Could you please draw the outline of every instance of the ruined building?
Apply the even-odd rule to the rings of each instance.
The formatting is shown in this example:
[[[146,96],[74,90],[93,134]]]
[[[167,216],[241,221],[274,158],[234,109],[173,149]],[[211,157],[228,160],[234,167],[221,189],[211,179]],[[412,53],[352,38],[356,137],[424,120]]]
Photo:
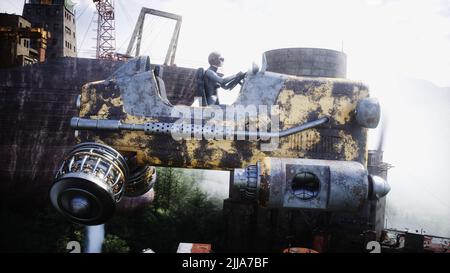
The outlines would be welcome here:
[[[74,5],[70,0],[26,0],[23,11],[23,17],[24,17],[31,22],[32,27],[41,27],[51,32],[52,36],[51,40],[48,42],[47,53],[47,58],[52,59],[59,57],[77,57],[76,38],[76,25]]]
[[[21,66],[36,63],[38,58],[38,50],[31,48],[30,37],[25,35],[24,30],[31,27],[31,23],[20,15],[0,14],[0,58],[3,60],[0,64],[0,68],[4,68],[16,66]]]

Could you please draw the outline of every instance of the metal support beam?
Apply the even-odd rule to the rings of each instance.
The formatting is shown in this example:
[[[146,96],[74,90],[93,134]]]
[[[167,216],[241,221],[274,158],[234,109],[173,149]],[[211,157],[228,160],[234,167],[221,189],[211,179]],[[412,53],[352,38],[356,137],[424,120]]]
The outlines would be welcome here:
[[[136,50],[135,55],[136,57],[139,56],[140,52],[141,43],[142,39],[143,29],[145,17],[145,15],[142,20],[142,23],[139,27],[137,38]]]
[[[139,47],[140,47],[141,38],[143,25],[144,25],[145,15],[144,9],[142,9],[139,16],[136,24],[131,37],[126,53],[126,55],[132,56],[131,55],[132,49],[135,42],[138,36],[139,35],[138,43]],[[138,56],[138,54],[135,55]],[[139,33],[141,34],[140,36]]]
[[[173,65],[174,63],[175,56],[176,52],[178,39],[181,26],[181,20],[178,20],[176,24],[172,38],[167,52],[165,60],[164,65]]]
[[[165,18],[170,19],[177,21],[168,50],[166,56],[164,64],[167,65],[173,65],[174,63],[178,40],[181,26],[182,18],[180,15],[170,13],[166,12],[143,7],[141,11],[136,24],[131,38],[127,50],[125,54],[131,56],[132,51],[135,44],[136,46],[135,57],[139,56],[142,38],[145,15],[149,14],[152,15]]]

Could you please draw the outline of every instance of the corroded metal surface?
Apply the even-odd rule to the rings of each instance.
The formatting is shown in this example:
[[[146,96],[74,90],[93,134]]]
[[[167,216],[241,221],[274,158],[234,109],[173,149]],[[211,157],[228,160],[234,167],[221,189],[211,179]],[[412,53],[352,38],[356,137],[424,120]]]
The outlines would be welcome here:
[[[284,158],[266,158],[261,165],[261,173],[263,174],[261,178],[260,192],[265,192],[265,196],[260,196],[259,200],[262,206],[293,208],[312,209],[316,209],[332,211],[359,211],[365,205],[369,198],[369,183],[367,170],[359,162],[304,159]],[[307,173],[317,178],[317,187],[313,188],[309,185],[300,185],[296,176],[303,173]],[[306,193],[308,198],[298,193]]]
[[[4,70],[0,70],[0,106],[2,113],[0,120],[0,155],[0,179],[3,187],[2,200],[8,200],[14,202],[37,200],[42,202],[48,195],[48,189],[65,153],[69,151],[75,143],[74,134],[69,125],[70,118],[77,114],[76,103],[76,98],[80,93],[81,86],[87,82],[106,78],[123,63],[119,62],[103,61],[89,59],[71,58],[61,58],[40,64]]]
[[[3,189],[2,200],[8,200],[20,202],[20,200],[38,200],[42,202],[47,198],[48,189],[65,153],[69,151],[76,142],[74,138],[74,132],[70,127],[70,118],[79,114],[76,105],[77,98],[83,85],[87,83],[103,80],[111,76],[117,68],[121,66],[124,62],[78,58],[60,58],[40,64],[4,70],[0,70],[0,106],[2,113],[0,120],[0,155],[0,177]],[[172,104],[192,103],[195,92],[195,69],[163,66],[165,72],[162,76],[166,84],[167,97]]]
[[[261,105],[271,106],[275,105],[279,107],[280,130],[287,129],[306,122],[329,116],[329,122],[325,125],[280,139],[279,148],[271,151],[263,151],[261,147],[262,141],[242,140],[175,140],[167,136],[147,135],[142,132],[120,132],[116,133],[104,132],[81,131],[79,141],[89,140],[107,144],[119,150],[137,153],[138,164],[145,164],[193,168],[226,169],[239,168],[260,161],[266,156],[356,161],[366,165],[366,151],[367,129],[363,128],[355,122],[355,109],[358,101],[369,96],[368,89],[364,84],[344,79],[296,77],[268,72],[261,72],[254,74],[248,74],[239,96],[233,106],[246,108]],[[127,68],[106,80],[87,84],[82,89],[80,117],[91,119],[114,119],[126,123],[165,122],[173,122],[177,119],[171,116],[173,106],[166,103],[159,96],[154,75],[151,70],[146,69],[147,60],[141,57],[131,60]],[[205,110],[207,108],[189,107],[188,111],[193,114],[200,109]],[[250,123],[257,117],[249,116]],[[219,106],[224,110],[231,106]],[[232,120],[224,121],[233,123]]]

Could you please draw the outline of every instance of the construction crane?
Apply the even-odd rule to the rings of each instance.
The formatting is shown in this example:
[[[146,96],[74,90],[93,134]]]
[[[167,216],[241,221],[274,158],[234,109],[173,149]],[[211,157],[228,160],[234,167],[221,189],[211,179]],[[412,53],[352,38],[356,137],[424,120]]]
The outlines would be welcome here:
[[[97,31],[96,59],[115,59],[115,16],[114,5],[113,0],[93,0],[94,4],[95,3],[98,14]]]
[[[147,14],[174,20],[176,21],[176,23],[165,59],[164,64],[167,65],[174,65],[175,58],[182,19],[180,15],[175,14],[143,7],[140,13],[126,52],[125,54],[120,54],[116,52],[115,43],[115,10],[113,0],[93,0],[96,6],[98,15],[97,26],[97,34],[96,57],[98,59],[115,59],[113,60],[127,59],[131,57],[133,48],[135,47],[135,56],[139,56],[143,31],[144,21]]]

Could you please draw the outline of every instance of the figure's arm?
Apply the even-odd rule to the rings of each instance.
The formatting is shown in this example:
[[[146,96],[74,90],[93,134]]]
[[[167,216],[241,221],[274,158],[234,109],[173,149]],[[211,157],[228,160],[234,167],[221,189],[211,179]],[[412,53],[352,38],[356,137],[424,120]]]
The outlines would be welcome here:
[[[247,73],[239,72],[236,75],[229,77],[230,79],[228,82],[224,83],[222,88],[227,90],[231,90],[232,89],[238,84],[242,84],[242,82],[241,82],[244,78],[246,74]]]
[[[207,71],[206,69],[205,76],[207,77],[211,80],[218,83],[222,86],[224,81],[224,78],[220,77],[218,74],[213,71],[208,69]]]
[[[240,72],[237,73],[237,74],[229,76],[223,79],[223,81],[222,88],[227,89],[231,89],[233,88],[229,88],[229,84],[233,81],[236,80],[245,74],[246,73]],[[233,87],[235,86],[234,84]]]
[[[222,78],[218,74],[213,71],[209,70],[207,70],[205,74],[208,77],[212,80],[218,83],[219,83],[222,88],[227,89],[227,84],[229,83],[238,77],[239,77],[244,74],[241,72],[237,73],[237,74]]]

